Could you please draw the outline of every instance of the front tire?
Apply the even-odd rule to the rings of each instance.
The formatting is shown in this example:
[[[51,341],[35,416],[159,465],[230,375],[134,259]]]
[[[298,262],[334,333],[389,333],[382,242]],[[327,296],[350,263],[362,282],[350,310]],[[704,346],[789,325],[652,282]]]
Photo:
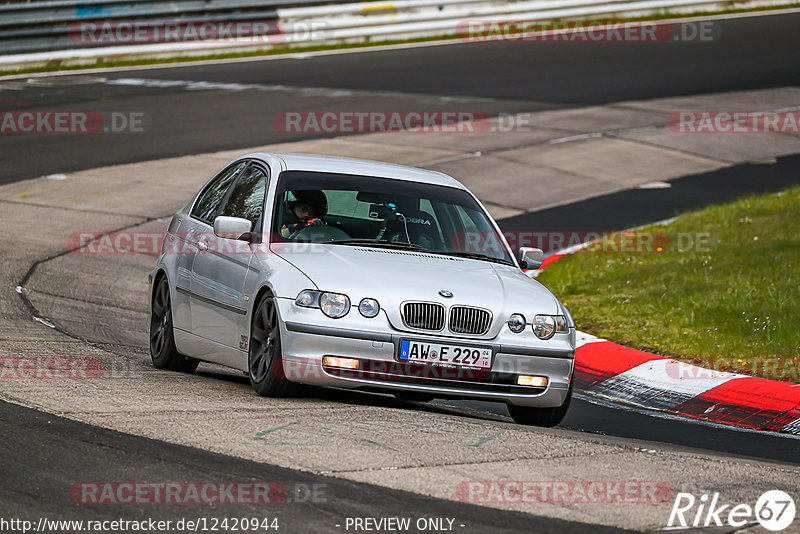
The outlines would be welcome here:
[[[278,375],[283,375],[281,367],[281,344],[277,310],[273,296],[267,295],[261,299],[254,309],[251,324],[248,358],[248,374],[252,388],[261,396],[270,397],[278,397],[286,395],[291,389],[292,383]]]
[[[171,301],[168,281],[166,276],[162,276],[157,283],[151,303],[150,340],[150,351],[153,364],[158,369],[190,373],[195,371],[200,361],[185,356],[179,353],[174,342],[174,334],[172,318]]]
[[[523,406],[507,405],[509,413],[515,423],[523,425],[546,427],[552,427],[558,425],[563,420],[567,413],[572,397],[572,386],[571,383],[565,400],[561,406],[550,408],[535,408]]]

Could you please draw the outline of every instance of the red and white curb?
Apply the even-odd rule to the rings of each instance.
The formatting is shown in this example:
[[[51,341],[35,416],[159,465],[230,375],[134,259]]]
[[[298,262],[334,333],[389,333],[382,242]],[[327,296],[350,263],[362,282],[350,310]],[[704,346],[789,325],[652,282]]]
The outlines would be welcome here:
[[[774,431],[800,435],[800,384],[711,370],[627,347],[579,331],[575,359],[574,388],[587,395],[608,399],[648,409],[686,416],[712,422],[738,426],[756,430]],[[549,254],[538,270],[527,272],[534,278],[544,269],[561,258],[585,248],[589,243],[578,245]],[[669,219],[655,224],[662,224],[675,219]]]
[[[800,434],[800,384],[791,383],[711,370],[623,346],[578,331],[578,346],[576,351],[574,383],[576,390],[591,395],[646,408],[699,419],[754,429]]]

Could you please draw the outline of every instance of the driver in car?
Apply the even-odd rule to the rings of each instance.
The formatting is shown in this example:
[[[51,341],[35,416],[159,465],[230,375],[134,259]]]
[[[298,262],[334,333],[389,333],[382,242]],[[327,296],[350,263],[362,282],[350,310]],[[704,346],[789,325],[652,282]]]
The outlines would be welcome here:
[[[290,219],[294,218],[296,222],[283,225],[280,232],[284,238],[288,238],[297,232],[309,226],[321,226],[326,224],[324,218],[327,213],[327,198],[323,191],[315,190],[309,190],[305,191],[290,191],[287,196],[286,204]]]

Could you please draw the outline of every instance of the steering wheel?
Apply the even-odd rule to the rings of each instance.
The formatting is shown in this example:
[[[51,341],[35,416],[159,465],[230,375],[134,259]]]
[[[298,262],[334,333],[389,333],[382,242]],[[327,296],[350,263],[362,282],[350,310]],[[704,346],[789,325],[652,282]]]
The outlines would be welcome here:
[[[350,236],[341,229],[327,225],[321,225],[315,226],[307,226],[291,234],[288,239],[293,241],[312,242],[322,242],[343,239],[350,239]]]

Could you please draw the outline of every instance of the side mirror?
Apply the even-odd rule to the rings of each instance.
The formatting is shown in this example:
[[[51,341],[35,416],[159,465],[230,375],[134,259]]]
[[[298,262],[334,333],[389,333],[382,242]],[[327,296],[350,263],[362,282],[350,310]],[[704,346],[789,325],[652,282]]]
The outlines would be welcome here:
[[[214,234],[221,238],[249,241],[250,235],[249,235],[252,225],[250,221],[246,219],[235,217],[219,216],[214,219]]]
[[[523,269],[539,269],[543,263],[544,253],[541,249],[528,247],[521,247],[518,252],[518,257],[520,264]]]

